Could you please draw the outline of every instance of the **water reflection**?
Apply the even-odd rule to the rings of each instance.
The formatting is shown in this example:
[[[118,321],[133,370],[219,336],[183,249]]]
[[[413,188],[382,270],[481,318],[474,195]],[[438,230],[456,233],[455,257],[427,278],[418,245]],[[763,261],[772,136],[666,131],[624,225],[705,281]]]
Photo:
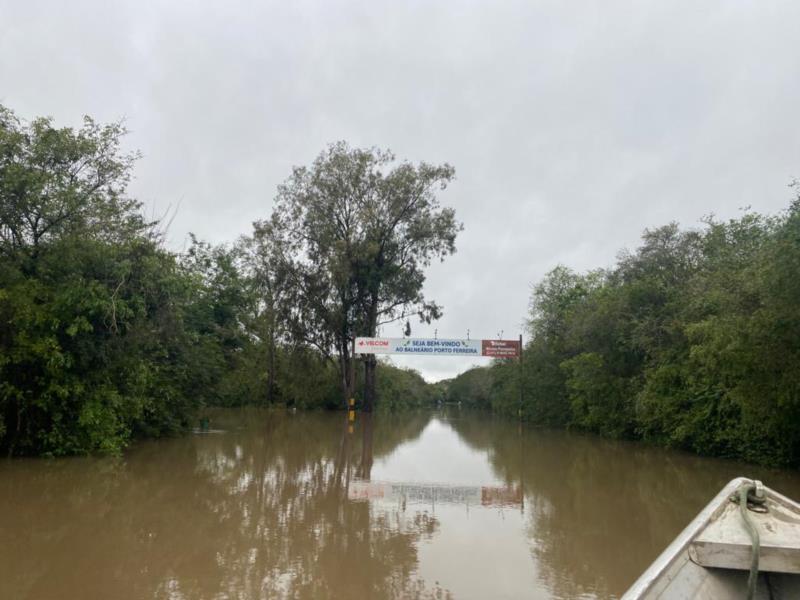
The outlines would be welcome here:
[[[609,441],[594,437],[529,429],[507,420],[494,419],[490,425],[466,416],[453,415],[449,423],[471,447],[485,451],[498,476],[521,482],[529,512],[526,524],[532,556],[538,567],[538,577],[554,598],[592,597],[611,598],[620,596],[627,588],[725,483],[740,474],[756,477],[794,497],[800,497],[800,477],[792,472],[763,469],[730,461],[709,459],[634,443]]]
[[[374,482],[367,480],[351,481],[348,487],[348,499],[358,501],[385,501],[399,503],[403,508],[409,503],[429,504],[432,510],[437,504],[448,503],[470,506],[523,506],[524,500],[521,486],[471,486],[440,484],[422,484],[410,482]]]
[[[329,415],[282,415],[263,414],[225,415],[214,424],[230,435],[200,436],[141,445],[124,460],[17,461],[3,464],[0,476],[0,535],[4,541],[0,561],[6,568],[0,583],[1,598],[167,598],[348,598],[441,596],[442,591],[413,577],[418,540],[436,532],[435,519],[417,513],[402,522],[387,513],[371,512],[368,505],[347,501],[346,483],[357,474],[368,477],[373,453],[378,457],[421,431],[429,417],[423,416],[384,421],[348,434],[346,423],[338,419],[335,428]]]
[[[795,473],[762,470],[647,447],[521,427],[517,423],[468,413],[414,414],[359,419],[352,431],[340,414],[274,413],[248,410],[218,413],[211,426],[223,432],[141,444],[121,459],[21,460],[0,462],[0,598],[436,598],[616,598],[726,481],[739,473],[755,476],[790,495],[800,498],[800,481]]]

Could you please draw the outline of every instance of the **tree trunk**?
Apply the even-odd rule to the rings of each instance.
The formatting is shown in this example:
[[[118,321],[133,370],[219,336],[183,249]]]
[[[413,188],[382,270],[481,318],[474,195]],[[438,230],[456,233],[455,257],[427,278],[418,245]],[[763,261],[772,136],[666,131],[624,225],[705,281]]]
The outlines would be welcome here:
[[[347,341],[343,341],[339,349],[339,353],[340,379],[343,396],[344,407],[348,410],[349,404],[349,399],[353,397],[354,391],[354,386],[352,364],[354,358],[351,354]]]
[[[349,400],[354,398],[356,385],[355,378],[355,356],[351,355],[349,359],[349,363],[347,367],[346,386],[346,399],[348,408],[350,408]]]
[[[365,368],[364,391],[364,401],[363,410],[366,412],[372,412],[376,399],[376,370],[377,360],[374,354],[366,354],[364,362]]]
[[[274,401],[275,375],[275,352],[276,348],[274,331],[270,330],[269,335],[269,352],[270,352],[268,368],[268,381],[267,400],[269,405],[272,405]]]
[[[363,410],[367,412],[372,412],[374,408],[377,398],[376,385],[376,373],[377,359],[374,354],[367,354],[364,361],[365,369],[364,392],[364,405]],[[368,313],[368,336],[374,337],[377,331],[378,305],[378,299],[377,290],[374,290],[371,295]]]

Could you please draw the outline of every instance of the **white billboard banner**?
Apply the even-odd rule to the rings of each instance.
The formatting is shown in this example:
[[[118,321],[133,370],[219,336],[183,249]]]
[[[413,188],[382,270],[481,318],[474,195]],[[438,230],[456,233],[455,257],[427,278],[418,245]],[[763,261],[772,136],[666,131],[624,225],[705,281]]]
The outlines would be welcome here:
[[[357,337],[355,341],[355,354],[387,354],[457,356],[482,356],[482,340],[411,338],[383,338]]]

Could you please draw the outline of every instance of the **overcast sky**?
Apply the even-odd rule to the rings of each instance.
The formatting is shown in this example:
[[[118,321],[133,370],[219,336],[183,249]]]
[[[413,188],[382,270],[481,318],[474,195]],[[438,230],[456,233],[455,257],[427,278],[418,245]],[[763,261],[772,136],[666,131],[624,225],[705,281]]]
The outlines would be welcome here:
[[[458,177],[442,198],[465,224],[456,255],[430,269],[425,293],[445,306],[445,316],[430,328],[412,324],[413,335],[448,337],[515,337],[522,331],[531,285],[559,262],[580,270],[611,265],[621,247],[636,247],[641,230],[675,220],[691,228],[707,213],[734,218],[744,205],[771,214],[787,207],[793,194],[786,186],[800,174],[800,1],[780,1],[414,2],[408,1],[146,2],[0,0],[0,101],[25,119],[48,114],[59,124],[78,124],[83,113],[105,122],[124,117],[131,131],[127,144],[143,152],[131,190],[156,216],[178,209],[169,233],[173,248],[183,249],[189,230],[215,243],[233,240],[270,212],[275,189],[295,165],[309,164],[328,143],[342,139],[354,145],[390,148],[401,158],[454,164]],[[468,358],[404,358],[431,380],[451,376],[473,364]]]

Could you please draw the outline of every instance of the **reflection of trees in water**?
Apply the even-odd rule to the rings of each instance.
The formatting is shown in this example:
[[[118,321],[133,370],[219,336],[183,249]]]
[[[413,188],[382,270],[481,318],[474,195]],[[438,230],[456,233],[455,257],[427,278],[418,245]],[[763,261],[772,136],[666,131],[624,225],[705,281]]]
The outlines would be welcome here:
[[[420,583],[413,581],[412,572],[416,565],[416,543],[421,535],[430,535],[429,525],[423,518],[401,523],[392,513],[370,512],[370,504],[347,502],[347,482],[354,476],[369,478],[373,454],[385,453],[401,442],[419,435],[425,421],[411,421],[403,427],[387,427],[383,421],[362,420],[353,436],[347,433],[348,423],[342,423],[338,440],[330,434],[330,416],[295,415],[289,429],[303,437],[295,443],[271,443],[270,438],[282,433],[273,430],[262,436],[252,437],[253,448],[243,449],[253,464],[235,463],[214,473],[243,491],[227,496],[228,513],[250,517],[241,523],[239,535],[232,537],[237,546],[225,554],[234,558],[225,575],[238,586],[243,582],[258,582],[262,587],[251,591],[274,596],[286,593],[303,597],[322,597],[330,595],[346,598],[417,595],[424,591]],[[211,456],[235,454],[235,449],[217,447]],[[273,420],[271,426],[287,427],[287,420]],[[240,483],[252,473],[258,474],[244,486]]]
[[[0,598],[250,598],[264,596],[341,598],[430,596],[441,590],[425,588],[415,575],[419,541],[437,532],[438,522],[424,512],[400,513],[395,506],[346,501],[348,481],[371,475],[371,463],[419,435],[429,420],[425,415],[376,416],[370,429],[360,419],[351,435],[339,414],[273,414],[246,411],[243,416],[228,412],[214,418],[213,428],[234,430],[231,435],[204,435],[142,444],[122,459],[17,460],[0,464],[0,566]],[[525,487],[529,537],[538,575],[556,597],[613,596],[622,592],[726,481],[739,473],[759,478],[791,496],[800,496],[797,476],[592,437],[522,428],[511,421],[466,413],[448,420],[466,444],[486,452],[500,479]]]
[[[743,465],[652,448],[638,443],[616,442],[593,437],[525,428],[510,420],[453,416],[449,423],[472,448],[485,450],[498,475],[508,482],[519,482],[525,490],[532,550],[541,578],[558,597],[577,597],[583,594],[611,597],[621,594],[728,480],[742,473]]]
[[[443,594],[442,590],[428,589],[415,577],[417,541],[436,532],[437,521],[422,512],[408,516],[347,500],[347,483],[356,476],[369,478],[372,461],[420,434],[428,420],[426,416],[375,417],[375,422],[360,421],[351,435],[336,414],[270,414],[253,412],[246,416],[247,427],[235,435],[208,435],[142,445],[123,461],[91,460],[54,463],[23,471],[0,487],[0,514],[15,514],[13,529],[0,516],[0,529],[12,535],[33,556],[0,555],[3,565],[14,566],[11,579],[0,582],[0,596],[36,598],[79,594],[83,597],[251,598],[255,597],[338,598],[425,597]],[[221,416],[214,427],[236,426]]]

